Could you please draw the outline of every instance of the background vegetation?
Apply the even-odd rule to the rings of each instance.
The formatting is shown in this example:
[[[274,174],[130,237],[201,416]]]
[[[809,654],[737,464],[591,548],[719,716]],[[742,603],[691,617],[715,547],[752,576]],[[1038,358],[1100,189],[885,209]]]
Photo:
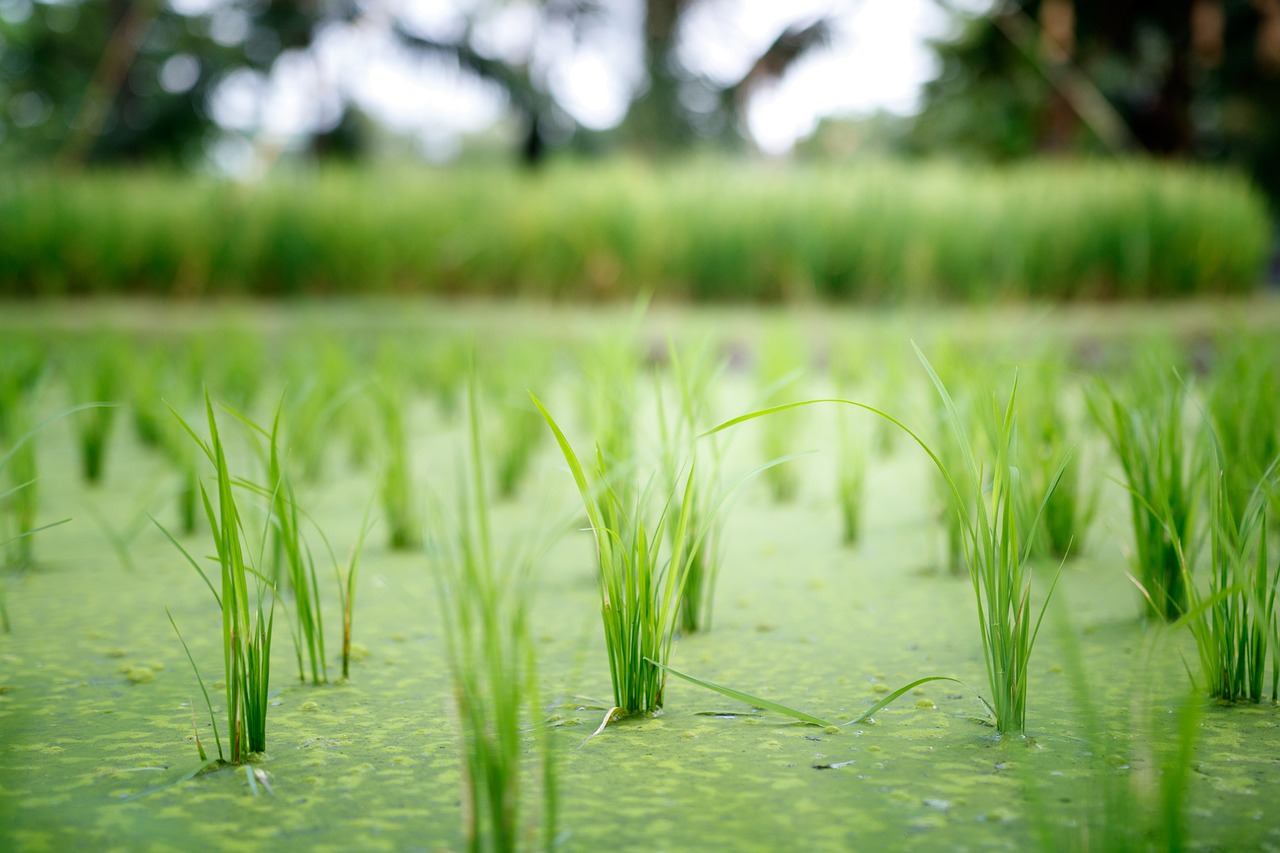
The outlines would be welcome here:
[[[181,297],[220,294],[286,296],[393,292],[601,299],[647,292],[674,298],[776,300],[811,296],[858,300],[1153,297],[1251,292],[1261,280],[1269,244],[1265,202],[1242,180],[1222,173],[1145,163],[1029,165],[1008,170],[883,164],[878,167],[747,168],[717,160],[657,169],[635,162],[561,166],[535,175],[511,170],[328,170],[244,185],[166,173],[104,173],[69,181],[50,175],[12,178],[0,185],[0,296],[138,294]]]

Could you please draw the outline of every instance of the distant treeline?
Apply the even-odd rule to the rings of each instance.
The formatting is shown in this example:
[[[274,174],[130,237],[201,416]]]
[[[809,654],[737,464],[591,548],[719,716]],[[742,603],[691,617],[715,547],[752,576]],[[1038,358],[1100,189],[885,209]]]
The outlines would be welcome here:
[[[0,181],[0,296],[144,294],[162,296],[247,295],[275,296],[376,294],[515,295],[577,299],[624,297],[640,292],[688,300],[781,300],[810,297],[866,301],[1131,298],[1248,292],[1261,283],[1272,227],[1264,202],[1242,178],[1220,172],[1143,163],[1041,163],[1000,170],[900,163],[837,168],[726,164],[716,161],[659,168],[630,163],[562,165],[542,172],[410,169],[292,174],[249,184],[154,172],[12,175]]]

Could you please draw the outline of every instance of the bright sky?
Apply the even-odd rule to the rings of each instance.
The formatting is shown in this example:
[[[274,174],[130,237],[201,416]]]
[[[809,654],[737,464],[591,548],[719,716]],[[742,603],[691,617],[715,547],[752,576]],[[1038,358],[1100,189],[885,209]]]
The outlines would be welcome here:
[[[466,15],[484,11],[474,32],[478,48],[489,55],[524,62],[581,125],[599,129],[617,125],[644,79],[638,35],[643,13],[642,0],[604,0],[600,23],[576,42],[571,33],[536,26],[539,12],[529,0],[512,0],[499,4],[478,0],[387,0],[365,4],[366,16],[354,25],[333,26],[320,34],[311,52],[284,54],[268,78],[245,71],[230,78],[213,99],[214,116],[227,127],[285,142],[307,128],[332,122],[344,93],[389,127],[418,137],[427,155],[444,159],[458,150],[460,137],[492,127],[506,112],[502,95],[443,63],[415,56],[395,43],[388,26],[391,14],[426,35],[443,39],[459,33]],[[917,109],[921,87],[936,71],[925,40],[946,34],[951,20],[935,0],[703,0],[687,15],[678,60],[689,70],[723,84],[739,80],[752,62],[787,25],[827,16],[835,22],[831,43],[798,62],[781,81],[758,93],[748,105],[747,126],[758,145],[769,153],[783,153],[814,130],[822,116],[887,110],[906,114]],[[170,0],[176,7],[218,6],[221,0]],[[981,10],[990,0],[967,0],[952,5]],[[223,25],[230,37],[236,35],[237,23],[229,18]]]

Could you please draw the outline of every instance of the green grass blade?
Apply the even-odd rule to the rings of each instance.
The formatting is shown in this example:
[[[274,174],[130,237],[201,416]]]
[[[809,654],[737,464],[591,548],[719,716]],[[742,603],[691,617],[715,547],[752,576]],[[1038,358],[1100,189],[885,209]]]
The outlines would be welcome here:
[[[166,614],[182,646],[195,674],[208,710],[217,748],[219,762],[224,760],[221,742],[215,716],[207,689],[187,644],[182,636],[170,611],[165,607]]]
[[[888,706],[909,691],[923,684],[936,681],[947,681],[956,683],[971,689],[967,684],[955,678],[946,676],[929,676],[911,682],[892,692],[854,719],[840,725],[851,725],[865,721],[873,715]],[[995,712],[987,702],[979,696],[978,698],[994,717]]]
[[[761,709],[784,715],[809,724],[822,727],[831,727],[835,724],[791,707],[687,674],[658,662],[650,658],[646,658],[647,662],[677,677],[704,688]]]

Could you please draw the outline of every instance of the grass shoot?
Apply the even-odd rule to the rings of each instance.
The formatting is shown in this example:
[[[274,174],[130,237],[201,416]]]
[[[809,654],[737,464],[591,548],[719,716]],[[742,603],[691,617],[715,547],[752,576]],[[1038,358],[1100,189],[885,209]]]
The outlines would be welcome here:
[[[555,835],[555,783],[553,759],[547,741],[542,742],[543,783],[541,815],[530,807],[522,776],[523,756],[537,694],[535,664],[528,617],[527,561],[495,557],[484,470],[477,394],[474,379],[468,397],[469,442],[455,518],[434,517],[429,550],[439,564],[435,576],[457,711],[464,743],[463,818],[467,849],[474,851],[509,851],[542,845],[548,850]]]
[[[954,494],[956,511],[961,515],[964,550],[977,605],[978,619],[992,701],[988,705],[995,718],[995,726],[1001,734],[1020,734],[1025,730],[1027,687],[1030,658],[1052,587],[1038,613],[1030,604],[1031,574],[1019,528],[1017,508],[1019,483],[1014,459],[1016,382],[1003,409],[994,399],[996,460],[992,464],[990,490],[984,491],[986,468],[979,464],[959,409],[924,354],[916,347],[917,354],[941,398],[963,460],[964,481],[958,480],[933,449],[904,424],[880,409],[852,400],[820,399],[785,404],[743,415],[725,422],[705,434],[713,434],[742,422],[817,403],[840,403],[862,408],[894,423],[924,449]],[[1060,468],[1041,501],[1041,508],[1026,536],[1032,536],[1048,499],[1061,476]],[[962,495],[960,482],[969,483],[973,494]]]
[[[663,708],[665,671],[649,662],[668,663],[691,560],[687,537],[696,490],[690,487],[697,469],[691,462],[683,477],[682,502],[677,506],[669,495],[656,518],[649,516],[650,489],[618,482],[621,472],[608,464],[603,450],[597,445],[596,462],[588,474],[559,425],[538,399],[531,396],[551,430],[571,472],[589,519],[596,546],[597,576],[615,706],[625,713],[650,713]],[[676,528],[670,535],[670,553],[664,552],[664,534],[669,524]]]
[[[1146,364],[1133,376],[1129,391],[1123,397],[1106,384],[1098,385],[1088,399],[1090,409],[1107,437],[1123,471],[1123,484],[1129,494],[1135,550],[1133,556],[1134,579],[1144,596],[1148,616],[1175,622],[1187,609],[1189,592],[1185,568],[1178,551],[1193,555],[1196,508],[1204,469],[1184,439],[1186,386],[1171,372]]]
[[[274,620],[274,589],[264,574],[252,566],[241,514],[235,498],[236,481],[231,475],[211,400],[206,391],[205,406],[209,432],[209,441],[200,438],[188,423],[174,413],[198,447],[214,467],[216,483],[216,507],[202,483],[200,490],[208,524],[215,544],[220,584],[216,588],[199,563],[164,528],[160,527],[209,587],[221,612],[223,654],[231,764],[241,764],[252,755],[266,750],[266,726],[270,672],[270,654]]]
[[[1280,561],[1273,568],[1268,543],[1267,511],[1279,458],[1272,464],[1250,494],[1242,511],[1232,507],[1233,484],[1222,447],[1215,445],[1216,465],[1210,496],[1210,565],[1207,597],[1188,579],[1190,607],[1182,619],[1195,638],[1205,688],[1211,698],[1227,701],[1263,701],[1269,651],[1272,659],[1272,701],[1280,688],[1275,679],[1277,628],[1276,594],[1280,578]],[[1188,557],[1175,540],[1185,567]]]
[[[394,550],[414,550],[422,545],[421,525],[413,496],[414,491],[411,465],[405,428],[406,404],[403,391],[388,380],[374,387],[375,403],[380,416],[384,451],[380,492],[381,503],[388,530],[388,546]]]

